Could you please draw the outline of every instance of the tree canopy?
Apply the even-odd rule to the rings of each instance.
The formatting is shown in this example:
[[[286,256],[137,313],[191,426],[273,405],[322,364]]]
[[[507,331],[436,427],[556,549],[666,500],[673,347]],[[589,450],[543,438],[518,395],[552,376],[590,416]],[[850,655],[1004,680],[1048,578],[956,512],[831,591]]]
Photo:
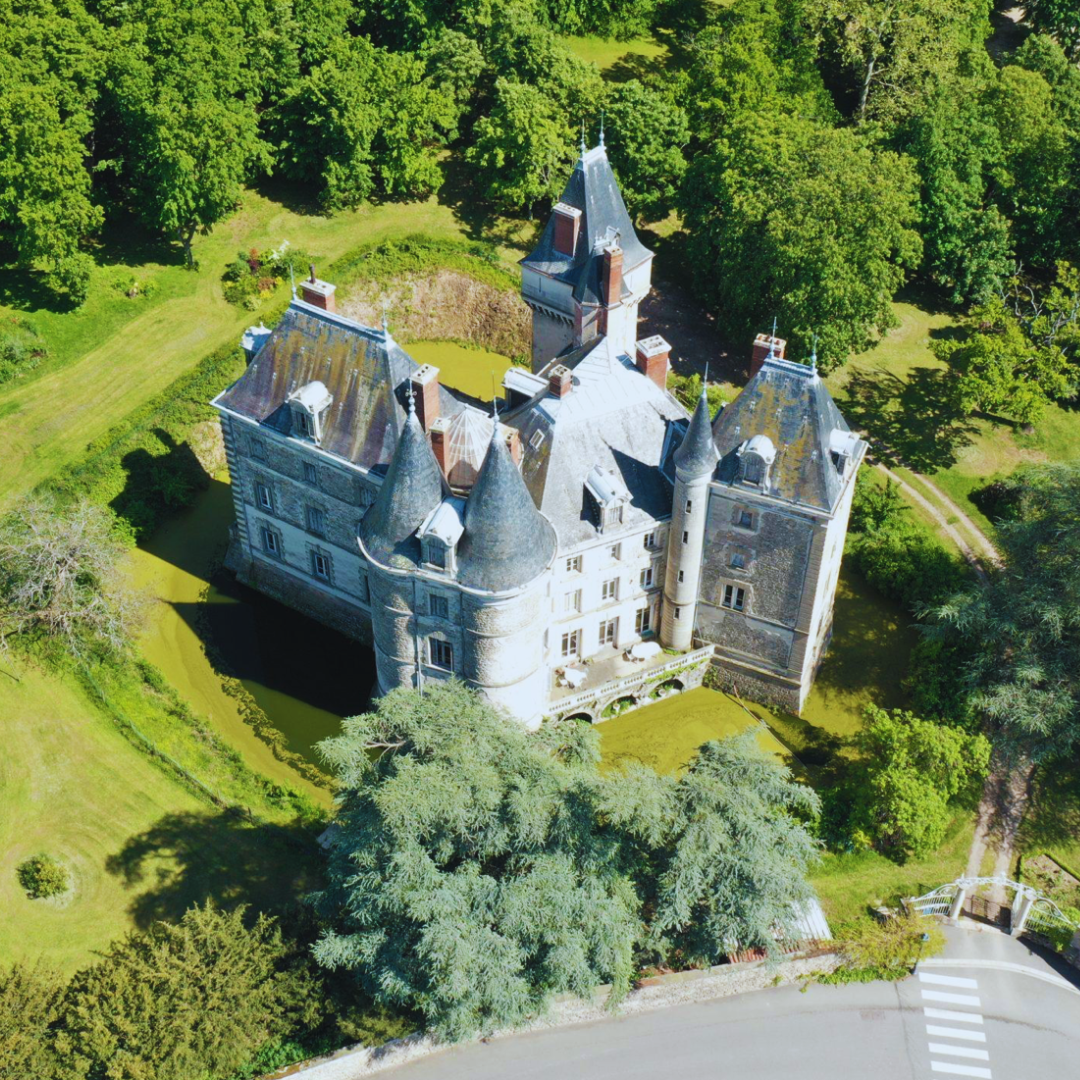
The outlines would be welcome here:
[[[961,645],[965,659],[960,674],[974,708],[1006,739],[1021,746],[1036,759],[1072,754],[1080,737],[1080,465],[1069,463],[1025,467],[1002,485],[1009,517],[999,522],[998,533],[1005,556],[1004,566],[985,583],[976,583],[932,611],[931,623],[937,636]]]
[[[556,992],[584,993],[610,982],[614,1001],[626,993],[636,964],[678,955],[682,962],[713,962],[740,945],[777,947],[776,930],[793,927],[794,906],[811,895],[804,876],[817,848],[803,823],[818,810],[816,796],[744,739],[706,745],[681,778],[662,778],[645,769],[601,775],[596,732],[575,722],[548,724],[532,735],[465,686],[454,682],[388,694],[369,714],[346,721],[342,735],[321,744],[342,785],[327,888],[318,898],[318,910],[333,925],[315,948],[320,964],[354,971],[363,989],[379,1004],[421,1011],[434,1031],[450,1039],[517,1023],[539,1012]]]

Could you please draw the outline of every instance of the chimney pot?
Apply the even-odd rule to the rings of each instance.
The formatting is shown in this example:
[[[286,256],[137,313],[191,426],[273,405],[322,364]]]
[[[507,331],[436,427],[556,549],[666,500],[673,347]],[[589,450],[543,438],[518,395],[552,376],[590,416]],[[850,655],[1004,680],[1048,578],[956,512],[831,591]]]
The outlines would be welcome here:
[[[639,341],[636,345],[636,365],[639,371],[652,381],[661,389],[666,389],[670,363],[670,345],[658,334]]]
[[[317,281],[316,277],[314,263],[309,263],[310,281],[313,283]]]
[[[775,346],[775,354],[777,358],[783,359],[786,346],[786,340],[773,337],[766,333],[758,333],[753,346],[750,369],[751,378],[759,372],[765,360],[770,355],[770,346]]]
[[[555,366],[550,373],[549,384],[551,392],[560,399],[571,392],[573,379],[570,369],[561,364]]]

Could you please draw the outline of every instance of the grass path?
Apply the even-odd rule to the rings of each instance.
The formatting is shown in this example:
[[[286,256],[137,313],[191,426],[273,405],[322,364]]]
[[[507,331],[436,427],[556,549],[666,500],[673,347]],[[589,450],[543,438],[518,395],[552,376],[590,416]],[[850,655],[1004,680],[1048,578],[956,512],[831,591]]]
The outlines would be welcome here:
[[[273,247],[285,239],[324,263],[362,246],[418,232],[435,237],[465,237],[466,230],[450,209],[433,198],[423,202],[384,205],[340,213],[331,218],[297,214],[255,192],[246,193],[244,208],[195,246],[200,269],[194,274],[156,263],[129,267],[124,272],[142,277],[159,275],[163,283],[161,298],[128,302],[115,292],[116,267],[98,267],[86,311],[57,315],[46,312],[25,313],[0,305],[0,312],[26,317],[43,331],[56,358],[30,377],[0,388],[0,428],[5,452],[0,458],[0,508],[72,462],[93,440],[167,386],[207,353],[234,339],[260,316],[223,301],[220,276],[238,249]],[[116,304],[128,305],[117,315]]]

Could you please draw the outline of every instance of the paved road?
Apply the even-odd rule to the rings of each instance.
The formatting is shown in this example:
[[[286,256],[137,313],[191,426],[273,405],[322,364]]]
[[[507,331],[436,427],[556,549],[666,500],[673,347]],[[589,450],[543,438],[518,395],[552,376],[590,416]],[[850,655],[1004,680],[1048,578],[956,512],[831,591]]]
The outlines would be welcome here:
[[[1021,943],[995,934],[953,930],[945,954],[900,984],[773,989],[707,1003],[674,1007],[628,1018],[502,1039],[447,1051],[389,1073],[397,1080],[579,1080],[626,1080],[677,1077],[681,1080],[871,1080],[1076,1080],[1080,1075],[1080,993],[1062,985],[1060,972]],[[1080,972],[1062,967],[1076,985],[1080,987]]]

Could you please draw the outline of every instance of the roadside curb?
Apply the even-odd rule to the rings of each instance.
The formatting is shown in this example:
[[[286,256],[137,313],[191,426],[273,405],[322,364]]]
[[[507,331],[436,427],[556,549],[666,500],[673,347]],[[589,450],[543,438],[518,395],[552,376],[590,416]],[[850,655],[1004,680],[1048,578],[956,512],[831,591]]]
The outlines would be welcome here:
[[[1080,995],[1080,990],[1063,978],[1018,963],[983,959],[967,959],[932,958],[922,961],[916,966],[916,971],[922,968],[973,968],[981,970],[995,970],[1024,975],[1047,983],[1074,994]]]
[[[603,1005],[610,987],[598,987],[587,1002],[572,995],[559,995],[546,1016],[520,1028],[500,1032],[489,1039],[497,1039],[645,1013],[677,1005],[717,999],[800,982],[815,973],[831,971],[841,962],[837,953],[826,953],[777,963],[760,960],[654,977],[645,980],[613,1012]],[[439,1043],[420,1031],[377,1047],[356,1046],[343,1049],[331,1055],[296,1064],[268,1075],[264,1080],[297,1076],[310,1080],[354,1080],[451,1049],[449,1044]]]

